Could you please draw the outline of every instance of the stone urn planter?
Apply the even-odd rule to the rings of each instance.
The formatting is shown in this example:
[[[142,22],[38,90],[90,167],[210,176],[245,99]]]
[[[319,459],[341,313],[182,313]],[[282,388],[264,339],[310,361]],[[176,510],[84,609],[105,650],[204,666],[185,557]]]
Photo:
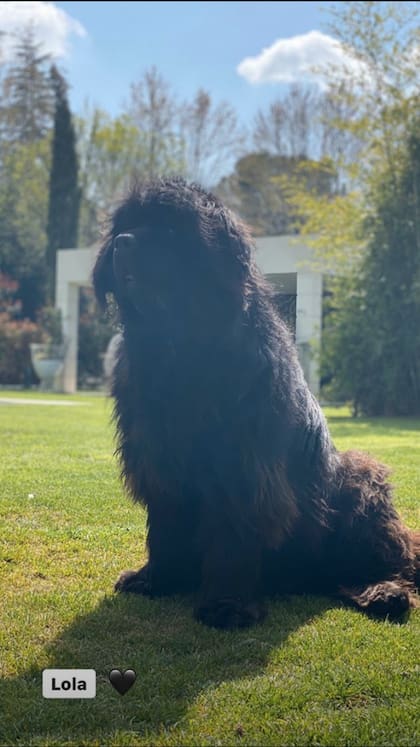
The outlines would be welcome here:
[[[31,343],[30,346],[31,359],[33,367],[40,381],[40,391],[53,391],[57,392],[61,390],[60,375],[63,369],[66,350],[66,344],[40,343]]]

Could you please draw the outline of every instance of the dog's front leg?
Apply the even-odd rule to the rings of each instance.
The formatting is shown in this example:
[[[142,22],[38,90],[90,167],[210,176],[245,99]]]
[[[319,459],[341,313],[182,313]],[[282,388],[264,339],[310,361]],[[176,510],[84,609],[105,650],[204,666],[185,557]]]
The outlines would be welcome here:
[[[138,571],[129,570],[122,573],[115,586],[116,591],[135,593],[151,596],[172,595],[170,594],[190,592],[197,588],[198,580],[198,565],[193,546],[194,522],[194,516],[191,510],[177,497],[160,496],[155,500],[150,502],[148,508],[148,531],[147,542],[149,553],[149,561]]]
[[[227,628],[246,627],[264,618],[265,613],[260,597],[261,556],[262,550],[260,541],[252,529],[237,526],[222,522],[221,518],[214,522],[208,516],[200,534],[199,543],[202,550],[201,583],[194,613],[197,620],[215,628]]]

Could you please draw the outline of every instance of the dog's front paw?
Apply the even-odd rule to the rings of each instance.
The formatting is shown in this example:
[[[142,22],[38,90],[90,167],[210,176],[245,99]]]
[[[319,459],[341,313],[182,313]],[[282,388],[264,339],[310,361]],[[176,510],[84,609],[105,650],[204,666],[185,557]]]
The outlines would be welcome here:
[[[122,572],[114,587],[116,592],[140,594],[144,595],[151,596],[152,592],[149,574],[147,566],[146,566],[138,571],[129,570]]]
[[[254,601],[244,601],[238,598],[224,598],[214,600],[200,605],[194,610],[194,615],[197,620],[211,627],[223,629],[244,628],[260,621],[265,617],[265,611],[261,603]]]

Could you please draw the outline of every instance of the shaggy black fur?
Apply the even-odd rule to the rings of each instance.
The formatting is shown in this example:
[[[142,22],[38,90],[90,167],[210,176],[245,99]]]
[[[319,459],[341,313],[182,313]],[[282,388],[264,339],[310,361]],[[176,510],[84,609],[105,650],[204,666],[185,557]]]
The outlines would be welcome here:
[[[93,276],[97,297],[104,306],[110,292],[119,306],[123,335],[114,374],[113,393],[123,477],[134,499],[147,505],[149,562],[142,570],[123,572],[115,587],[120,591],[153,595],[196,592],[195,617],[215,627],[245,626],[263,617],[262,597],[274,593],[303,591],[336,594],[370,613],[398,617],[413,603],[419,541],[403,526],[393,506],[386,468],[359,452],[340,453],[333,447],[323,414],[305,382],[288,329],[275,311],[270,291],[253,260],[251,239],[243,225],[211,194],[180,180],[164,180],[134,189],[113,214],[109,233],[98,255]]]

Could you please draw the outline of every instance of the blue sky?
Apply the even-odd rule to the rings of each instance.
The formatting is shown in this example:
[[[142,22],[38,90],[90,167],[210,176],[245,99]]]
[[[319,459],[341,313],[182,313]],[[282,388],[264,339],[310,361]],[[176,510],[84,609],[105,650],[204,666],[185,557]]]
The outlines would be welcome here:
[[[5,2],[0,2],[0,29],[13,30],[31,19],[39,37],[56,58],[66,73],[71,86],[70,96],[73,109],[80,112],[86,99],[115,115],[119,112],[128,96],[130,83],[140,76],[144,69],[154,64],[182,98],[191,98],[199,86],[208,90],[216,101],[227,99],[236,109],[243,123],[250,123],[258,108],[263,107],[284,89],[285,82],[309,79],[304,67],[330,58],[332,41],[326,30],[327,14],[320,9],[332,4],[326,2]]]

